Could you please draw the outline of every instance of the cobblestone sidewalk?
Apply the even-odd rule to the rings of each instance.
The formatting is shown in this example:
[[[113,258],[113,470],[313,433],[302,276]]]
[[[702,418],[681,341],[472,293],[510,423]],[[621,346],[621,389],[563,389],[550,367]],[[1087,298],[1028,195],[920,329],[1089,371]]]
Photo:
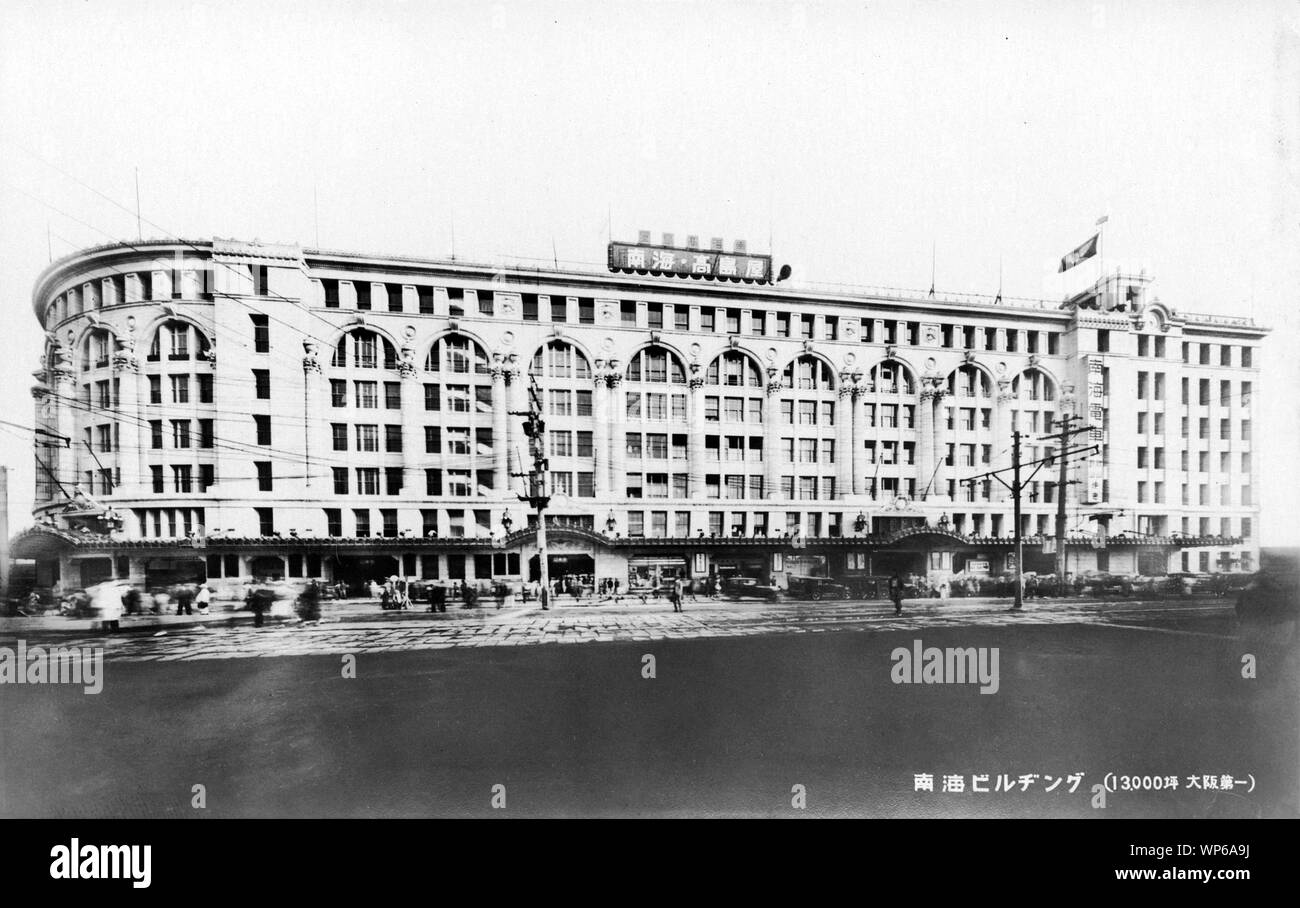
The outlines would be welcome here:
[[[60,634],[58,646],[103,645],[106,658],[133,661],[175,661],[420,650],[471,647],[665,640],[846,631],[875,632],[946,626],[990,626],[1052,624],[1138,627],[1160,632],[1202,635],[1202,631],[1176,629],[1186,619],[1231,615],[1231,604],[1220,599],[1172,602],[1054,601],[1030,602],[1017,614],[1002,600],[928,600],[905,604],[904,614],[897,618],[887,603],[746,603],[687,600],[684,612],[674,613],[666,602],[612,604],[599,607],[567,606],[544,612],[535,607],[513,606],[498,610],[490,606],[435,615],[400,612],[335,616],[322,622],[304,624],[272,619],[264,627],[187,625],[156,635],[91,633],[73,638]],[[0,644],[16,636],[11,630],[0,637]],[[39,642],[38,635],[29,635],[28,643]]]

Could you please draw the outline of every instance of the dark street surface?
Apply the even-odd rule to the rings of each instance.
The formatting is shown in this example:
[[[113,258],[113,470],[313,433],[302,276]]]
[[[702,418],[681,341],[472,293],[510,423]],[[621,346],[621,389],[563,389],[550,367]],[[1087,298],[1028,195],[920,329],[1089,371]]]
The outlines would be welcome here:
[[[890,626],[815,633],[644,640],[577,645],[487,646],[357,653],[357,678],[344,679],[338,653],[181,661],[107,660],[103,693],[88,697],[78,686],[0,686],[0,814],[10,817],[755,816],[759,815],[946,816],[1278,817],[1300,815],[1300,715],[1296,648],[1269,630],[1242,641],[1228,612],[1159,626],[1061,624]],[[919,638],[926,646],[999,647],[1000,690],[983,696],[974,684],[894,684],[890,652]],[[1178,776],[1177,790],[1114,792],[1095,810],[1092,788],[1108,774]],[[1255,785],[1208,791],[1186,787],[1191,775],[1253,779]],[[1241,678],[1242,653],[1256,654],[1259,678]],[[933,774],[934,792],[914,791],[914,774]],[[964,792],[942,792],[948,774],[964,776]],[[794,785],[805,786],[807,810],[790,807]],[[642,655],[655,656],[657,678],[642,678]],[[494,785],[505,785],[505,810],[491,808]],[[191,807],[194,785],[205,786],[206,809]],[[987,776],[987,792],[971,791],[974,775]],[[1021,792],[1021,775],[1041,776]],[[995,790],[1004,775],[1013,790]]]

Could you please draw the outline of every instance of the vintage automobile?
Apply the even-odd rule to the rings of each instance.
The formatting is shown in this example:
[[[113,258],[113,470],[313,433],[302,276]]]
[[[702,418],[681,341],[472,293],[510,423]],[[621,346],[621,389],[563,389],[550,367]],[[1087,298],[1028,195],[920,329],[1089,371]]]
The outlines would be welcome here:
[[[1237,595],[1235,610],[1239,624],[1245,626],[1284,625],[1290,624],[1293,637],[1300,632],[1300,575],[1292,571],[1262,571],[1253,576],[1248,584]]]
[[[721,588],[722,595],[733,598],[748,599],[775,600],[779,597],[781,592],[777,587],[760,585],[755,578],[745,577],[731,577],[723,580]]]
[[[791,597],[819,601],[823,599],[849,600],[852,596],[849,587],[828,578],[810,577],[790,577],[788,583],[788,592]]]

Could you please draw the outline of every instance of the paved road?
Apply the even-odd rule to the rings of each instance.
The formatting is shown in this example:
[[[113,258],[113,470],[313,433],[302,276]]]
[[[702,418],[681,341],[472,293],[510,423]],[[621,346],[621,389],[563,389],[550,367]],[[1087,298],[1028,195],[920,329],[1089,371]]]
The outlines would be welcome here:
[[[58,635],[59,644],[103,646],[109,660],[164,661],[380,652],[553,643],[621,642],[857,631],[883,632],[928,627],[1055,625],[1113,625],[1146,629],[1158,633],[1230,635],[1232,606],[1228,599],[1142,601],[1030,600],[1021,612],[1011,612],[1006,600],[960,599],[956,600],[920,600],[906,604],[903,617],[895,617],[890,605],[876,602],[763,603],[700,600],[686,603],[684,613],[674,613],[666,602],[608,604],[597,607],[568,606],[544,612],[534,607],[451,609],[445,613],[382,612],[376,607],[351,607],[316,625],[270,620],[264,627],[187,624],[170,627],[162,637],[150,633]],[[17,635],[12,631],[0,637],[0,645],[12,645]],[[40,634],[27,634],[26,640],[40,640]]]
[[[345,623],[84,638],[108,650],[103,692],[89,697],[70,685],[0,687],[0,816],[277,816],[495,816],[492,786],[506,786],[505,816],[790,816],[796,785],[807,795],[805,816],[1071,816],[1254,817],[1300,815],[1300,711],[1297,649],[1268,635],[1241,637],[1225,603],[1033,602],[1019,615],[991,602],[952,601],[913,608],[900,619],[878,603],[689,605],[686,613],[640,606],[379,616]],[[987,696],[970,684],[897,684],[891,653],[920,640],[927,646],[997,648],[1001,654],[998,692]],[[1093,788],[1109,773],[1178,778],[1177,790],[1112,792],[1104,809],[1093,808]],[[1257,656],[1258,678],[1242,678],[1242,653]],[[945,776],[961,776],[965,790],[943,791]],[[916,777],[932,775],[935,791],[918,791]],[[349,677],[340,653],[355,655],[355,677]],[[206,807],[194,808],[194,785],[203,785]],[[655,656],[654,678],[645,677],[646,655]],[[599,646],[530,645],[603,641]]]

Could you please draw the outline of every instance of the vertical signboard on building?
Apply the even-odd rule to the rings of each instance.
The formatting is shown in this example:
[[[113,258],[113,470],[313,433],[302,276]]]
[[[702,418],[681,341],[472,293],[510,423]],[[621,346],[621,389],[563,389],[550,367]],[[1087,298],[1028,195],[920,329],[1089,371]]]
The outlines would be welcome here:
[[[1105,443],[1105,404],[1104,357],[1091,355],[1086,357],[1087,365],[1087,407],[1090,443],[1100,445]],[[1086,458],[1082,463],[1084,497],[1085,503],[1094,504],[1103,501],[1105,458]]]

